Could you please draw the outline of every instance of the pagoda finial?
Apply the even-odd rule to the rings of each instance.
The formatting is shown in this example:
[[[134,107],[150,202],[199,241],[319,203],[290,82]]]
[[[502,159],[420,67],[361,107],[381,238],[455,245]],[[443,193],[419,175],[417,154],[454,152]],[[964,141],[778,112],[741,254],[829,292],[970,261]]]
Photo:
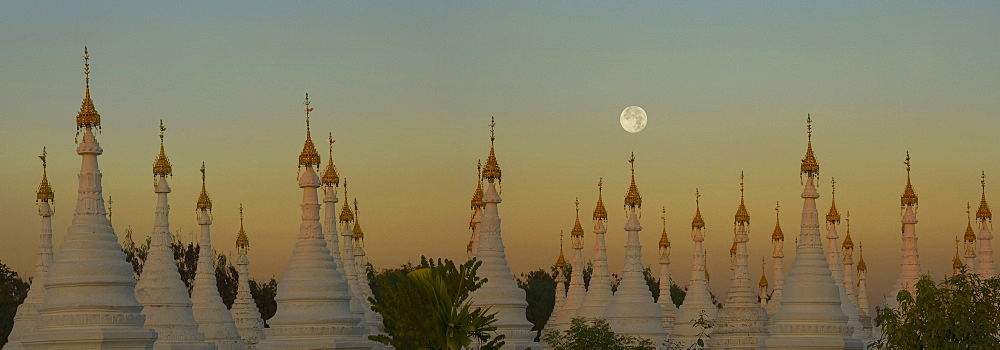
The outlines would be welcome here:
[[[836,183],[835,178],[831,178],[831,206],[829,211],[826,217],[826,221],[829,225],[829,223],[841,223],[841,216],[838,211],[836,207],[835,198],[835,187]]]
[[[90,68],[89,67],[89,51],[85,45],[84,57],[85,89],[85,95],[79,112],[76,118],[77,126],[77,130],[95,127],[100,130],[101,126],[100,116],[96,109],[90,96],[89,81]]]
[[[763,256],[761,260],[762,262],[762,273],[761,278],[759,283],[759,287],[763,288],[767,288],[768,286],[768,282],[766,278],[766,269],[765,271],[766,265],[766,260]]]
[[[488,182],[493,183],[494,181],[501,182],[501,171],[496,158],[494,149],[495,133],[495,118],[491,117],[490,130],[491,135],[490,137],[491,143],[490,152],[486,164],[482,171],[482,175]]]
[[[580,222],[579,215],[579,200],[577,197],[575,201],[576,211],[576,216],[574,226],[571,232],[571,236],[581,237],[584,236],[584,231]]]
[[[744,174],[741,170],[740,181],[740,189],[741,195],[740,204],[738,210],[736,214],[734,223],[737,224],[741,223],[748,224],[750,223],[750,217],[744,203],[744,192],[745,188],[744,183]]]
[[[776,214],[776,222],[774,231],[772,234],[772,241],[783,241],[784,237],[783,232],[780,226],[780,203],[776,202],[775,210]]]
[[[108,200],[108,204],[107,211],[108,213],[109,227],[113,227],[112,218],[112,205],[113,203],[112,196],[109,195]]]
[[[342,207],[342,210],[339,216],[339,223],[347,223],[355,220],[354,215],[350,208],[348,200],[348,187],[347,178],[344,178],[344,203]]]
[[[206,171],[205,164],[203,161],[201,168],[200,168],[202,180],[202,187],[197,204],[197,209],[202,210],[206,210],[211,211],[212,207],[212,203],[206,189]]]
[[[960,241],[956,235],[955,240],[955,256],[953,260],[953,269],[958,270],[963,266],[963,264],[960,258],[959,253],[959,249]]]
[[[356,197],[353,202],[354,204],[355,216],[352,239],[363,241],[364,239],[364,233],[360,225],[360,211],[358,208],[358,201]]]
[[[967,242],[973,242],[976,240],[976,236],[971,225],[971,204],[967,201],[967,211],[966,209],[967,217],[967,227],[965,232],[964,239]]]
[[[863,246],[864,245],[859,242],[859,262],[857,268],[858,272],[865,272],[867,271],[867,267],[864,261],[863,254]]]
[[[243,206],[241,202],[239,209],[240,221],[240,226],[236,242],[236,247],[240,250],[242,254],[246,254],[246,250],[248,249],[249,245],[249,241],[246,233],[244,229],[244,223]]]
[[[901,206],[914,206],[918,205],[918,198],[912,186],[910,178],[911,167],[910,158],[909,152],[907,150],[906,157],[904,163],[906,165],[907,177],[907,184],[901,197]]]
[[[985,196],[985,171],[982,171],[981,176],[982,195],[981,200],[979,207],[977,211],[977,220],[992,220],[992,214]]]
[[[328,136],[329,148],[328,165],[321,179],[323,184],[329,186],[339,186],[340,178],[333,161],[332,154],[332,146],[336,142],[332,137],[332,131]]]
[[[634,172],[635,174],[634,163],[635,162],[634,151],[630,157],[628,161],[631,166],[631,183],[628,189],[625,199],[625,206],[633,208],[641,208],[642,200],[641,196],[638,191],[635,181]]]
[[[484,194],[482,184],[482,166],[481,160],[477,162],[477,178],[478,180],[476,189],[470,203],[471,209],[482,208],[485,206],[483,199]]]
[[[43,174],[42,179],[38,188],[36,195],[36,202],[50,202],[54,201],[54,192],[49,183],[47,179],[47,152],[44,146],[43,151],[39,158],[42,162],[43,168]]]
[[[309,100],[308,93],[306,93],[304,102],[305,106],[306,132],[306,140],[302,151],[299,157],[299,167],[306,166],[314,166],[318,167],[320,163],[320,157],[311,138],[310,121],[310,113],[314,108],[310,108],[311,101]]]
[[[565,268],[567,265],[563,252],[563,231],[560,231],[560,251],[559,256],[555,265],[558,268]]]
[[[160,150],[158,156],[154,162],[153,169],[153,176],[172,176],[172,166],[169,160],[165,154],[164,147],[164,132],[167,130],[164,125],[162,120],[160,120],[159,130],[160,146]]]
[[[701,196],[699,191],[696,187],[696,213],[694,218],[692,222],[692,228],[705,228],[705,223],[703,219],[702,215],[700,211],[700,198]]]
[[[593,220],[607,220],[608,214],[603,202],[602,196],[603,192],[603,178],[600,178],[598,183],[599,191],[599,197],[595,208],[593,214]]]
[[[819,174],[819,165],[817,160],[812,149],[811,142],[811,135],[812,131],[811,126],[811,115],[807,114],[807,127],[808,141],[807,150],[805,156],[802,160],[800,170],[800,174],[804,173],[808,176],[815,176]]]
[[[846,214],[846,222],[847,230],[846,237],[842,245],[842,248],[845,249],[849,250],[853,250],[854,246],[854,244],[851,236],[850,221],[850,213],[849,210]]]
[[[664,206],[661,210],[661,220],[663,224],[663,227],[659,244],[659,248],[670,248],[671,244],[667,235],[666,227],[665,208]]]

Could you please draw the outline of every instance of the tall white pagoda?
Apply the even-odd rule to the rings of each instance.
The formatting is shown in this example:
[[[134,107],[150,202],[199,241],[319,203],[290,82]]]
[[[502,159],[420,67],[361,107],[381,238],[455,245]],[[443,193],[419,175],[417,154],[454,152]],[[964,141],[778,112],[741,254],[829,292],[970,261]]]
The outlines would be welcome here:
[[[628,219],[624,228],[628,235],[625,247],[625,259],[621,282],[611,302],[607,307],[604,316],[613,330],[617,333],[641,337],[650,340],[655,344],[659,344],[667,340],[667,334],[662,324],[662,309],[655,302],[643,275],[642,248],[639,238],[639,232],[642,228],[638,216],[642,203],[642,199],[636,185],[634,174],[634,166],[635,158],[633,153],[629,160],[631,167],[631,182],[625,197],[624,204],[628,212]]]
[[[985,172],[983,172],[981,181],[982,189],[982,194],[981,201],[976,214],[977,220],[979,224],[979,251],[977,252],[978,262],[978,267],[977,271],[981,278],[986,279],[993,277],[995,274],[993,259],[992,238],[991,227],[992,215],[985,196]]]
[[[593,270],[589,287],[583,302],[577,312],[577,317],[592,318],[602,318],[605,310],[613,297],[608,266],[607,251],[605,242],[606,224],[608,217],[607,211],[603,203],[602,194],[603,181],[601,178],[598,183],[599,195],[592,218],[594,222],[594,232],[595,236],[594,243]]]
[[[893,308],[898,306],[897,296],[899,291],[906,290],[915,297],[916,285],[920,277],[920,266],[919,262],[917,238],[915,227],[918,222],[916,215],[918,203],[918,198],[912,186],[910,179],[910,170],[911,165],[908,151],[905,162],[907,174],[907,183],[901,198],[901,203],[904,211],[902,215],[902,255],[900,272],[890,294],[886,298],[886,305]]]
[[[838,244],[839,235],[837,229],[838,224],[841,222],[841,217],[835,203],[835,188],[836,182],[834,178],[831,178],[831,205],[826,217],[827,233],[827,261],[832,273],[832,275],[840,291],[841,306],[843,313],[849,316],[848,323],[854,330],[853,337],[860,338],[863,328],[858,317],[858,311],[849,295],[847,294],[845,284],[843,262],[841,255],[841,250]]]
[[[777,313],[780,307],[780,303],[782,298],[784,277],[783,268],[784,265],[783,260],[784,255],[783,251],[784,235],[780,225],[780,204],[776,203],[775,211],[776,215],[775,227],[771,236],[772,246],[773,272],[773,281],[774,287],[766,308],[770,322],[773,315]]]
[[[572,268],[569,284],[568,293],[565,300],[556,317],[554,327],[556,329],[564,329],[569,327],[572,318],[577,317],[578,310],[584,301],[587,290],[584,281],[583,272],[584,268],[583,249],[583,243],[584,232],[579,217],[579,199],[576,199],[576,214],[575,223],[571,231],[571,242],[574,253],[574,257],[571,264]]]
[[[963,238],[965,251],[963,264],[962,265],[967,267],[970,272],[976,272],[977,260],[977,251],[979,248],[977,244],[977,237],[971,225],[971,204],[967,201],[967,226]]]
[[[709,342],[709,346],[714,349],[756,349],[761,339],[767,336],[767,326],[768,320],[766,312],[761,306],[758,295],[751,286],[748,264],[749,256],[748,249],[750,218],[744,202],[744,191],[743,174],[741,173],[740,182],[741,200],[734,219],[735,229],[734,241],[736,249],[734,256],[734,267],[729,291],[722,309],[719,311],[715,329]]]
[[[483,262],[478,271],[482,277],[489,280],[482,287],[471,294],[472,307],[490,307],[492,312],[496,312],[496,321],[492,324],[497,327],[497,332],[505,335],[505,349],[514,349],[519,350],[531,347],[537,348],[541,345],[533,341],[536,332],[531,331],[532,325],[526,318],[526,306],[525,291],[517,286],[506,260],[501,232],[501,221],[498,210],[498,204],[502,201],[495,185],[501,181],[501,171],[496,158],[493,144],[495,140],[495,122],[491,120],[491,146],[489,155],[481,175],[488,183],[483,199],[484,206],[482,220],[478,226],[480,234],[476,257]]]
[[[863,326],[863,335],[862,339],[866,341],[871,340],[873,336],[873,319],[870,311],[867,290],[867,284],[866,280],[867,272],[867,267],[863,257],[863,247],[859,241],[859,261],[857,267],[858,276],[857,291],[857,301],[859,313],[859,317]]]
[[[337,230],[337,218],[336,205],[339,201],[337,194],[337,187],[339,187],[340,177],[332,158],[332,147],[335,142],[330,132],[328,139],[329,147],[328,164],[321,178],[321,181],[324,192],[323,205],[324,214],[323,225],[323,231],[324,239],[330,252],[338,271],[343,275],[345,274],[344,265],[339,246],[340,235]]]
[[[804,200],[800,230],[795,259],[783,286],[783,294],[779,311],[772,318],[769,328],[770,336],[760,344],[769,349],[860,349],[863,345],[860,340],[852,337],[853,329],[848,323],[848,317],[841,308],[840,288],[836,283],[825,257],[819,229],[818,212],[816,208],[816,198],[820,197],[815,187],[815,182],[819,174],[819,165],[811,147],[811,118],[807,118],[807,127],[809,138],[806,154],[801,163],[800,174],[806,174],[804,190],[801,196]]]
[[[23,334],[21,341],[25,349],[127,348],[135,349],[151,348],[157,334],[144,326],[145,316],[141,314],[142,306],[135,298],[135,278],[132,266],[127,262],[107,217],[102,192],[102,178],[97,159],[103,152],[94,134],[94,129],[101,129],[101,119],[90,96],[89,81],[89,52],[84,50],[86,84],[85,96],[76,119],[77,131],[83,133],[76,152],[82,157],[77,202],[72,223],[69,227],[60,250],[54,254],[45,285],[45,301],[37,307],[36,328]]]
[[[40,157],[43,167],[43,173],[41,182],[36,193],[36,203],[38,207],[38,212],[42,219],[41,223],[40,242],[34,273],[28,293],[24,301],[17,309],[14,319],[14,324],[6,344],[3,348],[7,350],[16,350],[23,349],[21,342],[22,335],[35,329],[35,321],[38,315],[37,308],[45,302],[45,283],[47,279],[48,271],[53,259],[52,240],[52,225],[51,218],[54,214],[54,192],[47,178],[47,153],[44,149]]]
[[[214,343],[219,350],[243,349],[245,345],[240,337],[231,313],[222,301],[219,291],[215,271],[215,257],[211,242],[211,226],[213,222],[212,202],[207,192],[205,183],[206,175],[206,170],[203,162],[201,169],[202,177],[202,188],[196,206],[197,219],[201,230],[198,241],[199,247],[199,252],[193,289],[191,294],[194,316],[199,326],[200,331],[207,341]]]
[[[266,338],[256,346],[260,349],[319,349],[326,348],[349,349],[371,349],[374,344],[365,338],[366,332],[361,319],[351,312],[350,304],[351,298],[347,283],[339,271],[331,253],[327,248],[319,218],[318,190],[322,183],[316,171],[320,163],[320,157],[311,139],[309,123],[310,102],[306,94],[306,141],[298,159],[300,170],[298,183],[303,192],[301,208],[302,219],[296,244],[277,292],[277,312],[269,321],[270,328],[265,329]]]
[[[567,280],[565,276],[565,271],[567,264],[563,252],[563,239],[562,232],[560,232],[560,244],[559,255],[555,264],[554,279],[556,285],[555,290],[554,304],[553,309],[543,328],[547,330],[554,328],[555,317],[559,312],[564,304],[566,296],[566,290],[565,283]]]
[[[232,316],[240,336],[248,350],[254,350],[259,342],[265,338],[264,331],[264,322],[251,292],[249,284],[249,265],[248,252],[250,243],[243,222],[243,207],[241,203],[239,211],[240,215],[240,228],[237,235],[236,244],[238,257],[236,261],[238,276],[238,285],[237,294],[231,309]]]
[[[671,288],[672,282],[669,271],[669,263],[670,243],[666,229],[665,206],[662,211],[661,219],[663,223],[663,227],[660,239],[658,243],[659,251],[660,276],[659,281],[659,296],[656,302],[661,307],[663,328],[668,334],[672,331],[676,317],[677,309],[672,300],[671,293]]]
[[[693,344],[700,337],[699,333],[712,334],[713,328],[703,329],[693,324],[702,317],[709,322],[714,322],[718,314],[718,309],[713,302],[708,283],[709,275],[706,268],[706,253],[703,247],[705,222],[700,211],[700,194],[696,189],[696,212],[692,224],[692,231],[691,236],[694,243],[693,260],[691,267],[691,275],[685,298],[677,313],[674,327],[671,334],[671,338],[674,343],[685,348]]]
[[[368,263],[364,247],[364,233],[360,223],[360,211],[357,205],[357,196],[354,200],[355,212],[355,217],[354,228],[352,237],[353,239],[355,264],[357,275],[358,290],[361,304],[364,310],[365,322],[371,335],[380,334],[384,329],[382,315],[372,310],[372,305],[368,299],[374,297],[369,282],[367,270]]]
[[[350,207],[348,196],[348,188],[347,178],[344,179],[345,200],[338,218],[341,228],[339,231],[342,238],[342,266],[350,297],[350,309],[352,313],[361,320],[363,326],[367,327],[367,319],[365,315],[366,312],[357,280],[357,265],[354,260],[355,252],[353,239],[354,235],[354,229],[353,225],[356,219],[354,214]]]
[[[843,285],[847,295],[854,307],[855,312],[858,316],[858,320],[862,327],[860,333],[855,334],[862,339],[866,339],[864,332],[864,327],[870,327],[870,324],[866,324],[869,320],[865,320],[864,316],[859,307],[856,284],[857,279],[854,266],[853,254],[854,248],[854,243],[852,238],[850,222],[850,212],[848,211],[845,218],[847,229],[847,234],[841,248],[843,255],[842,261],[843,265]]]
[[[199,326],[196,322],[192,307],[192,301],[178,271],[171,246],[173,241],[169,226],[169,212],[168,195],[171,191],[166,178],[172,175],[172,166],[164,151],[163,142],[165,128],[161,120],[160,125],[160,150],[153,166],[153,174],[155,181],[154,191],[157,196],[154,224],[148,255],[135,290],[137,299],[144,307],[141,313],[146,316],[146,326],[151,328],[157,333],[158,337],[154,344],[154,349],[215,349],[212,345],[204,341],[206,336],[199,332]],[[214,278],[214,268],[212,272]]]
[[[469,228],[471,232],[470,240],[467,246],[467,251],[470,259],[475,257],[478,252],[480,234],[479,225],[482,220],[484,206],[483,199],[484,194],[483,190],[483,186],[481,166],[481,161],[477,165],[477,186],[470,203],[470,207],[472,211],[470,218]]]

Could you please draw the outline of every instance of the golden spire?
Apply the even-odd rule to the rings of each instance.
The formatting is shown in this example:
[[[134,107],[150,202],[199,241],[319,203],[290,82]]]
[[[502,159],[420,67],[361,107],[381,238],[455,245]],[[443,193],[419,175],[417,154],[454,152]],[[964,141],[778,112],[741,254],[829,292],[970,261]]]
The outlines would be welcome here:
[[[561,230],[560,235],[560,252],[557,261],[555,265],[558,268],[565,268],[567,265],[563,252],[563,233]]]
[[[96,127],[100,130],[101,126],[100,114],[97,112],[90,95],[89,82],[89,75],[90,71],[89,64],[89,52],[86,46],[85,48],[84,54],[85,70],[85,95],[79,112],[76,118],[77,125],[77,129]]]
[[[344,182],[344,203],[342,207],[342,210],[339,216],[339,223],[345,223],[354,221],[355,219],[353,212],[351,211],[348,199],[347,183],[347,179],[345,177]]]
[[[901,197],[901,206],[913,206],[918,205],[918,198],[913,188],[910,180],[910,176],[911,166],[909,153],[907,151],[906,155],[906,159],[903,163],[906,165],[907,177],[907,184]]]
[[[112,207],[113,201],[111,196],[109,194],[108,201],[107,213],[108,212],[109,227],[113,227],[112,218]]]
[[[842,245],[843,250],[844,249],[853,250],[854,246],[854,244],[851,236],[850,223],[850,213],[849,210],[846,214],[846,220],[847,232],[846,237]]]
[[[696,213],[694,218],[692,222],[692,228],[705,228],[705,223],[702,217],[700,210],[700,196],[701,198],[700,192],[696,188]]]
[[[964,237],[963,237],[966,242],[975,242],[976,236],[971,225],[971,205],[967,201],[967,226]]]
[[[977,211],[977,220],[992,220],[992,214],[988,204],[985,197],[985,171],[983,171],[981,176],[982,194],[981,201],[979,207]]]
[[[154,163],[153,168],[153,176],[165,176],[172,175],[172,166],[169,160],[165,154],[164,147],[164,133],[166,129],[163,124],[162,120],[160,120],[159,130],[160,132],[159,136],[160,138],[160,150],[158,155]]]
[[[577,198],[575,202],[576,208],[576,217],[574,226],[571,232],[572,237],[573,236],[581,237],[584,235],[584,231],[581,225],[579,217],[579,199]]]
[[[734,223],[739,224],[739,223],[750,224],[750,217],[744,203],[744,175],[741,170],[740,182],[740,186],[741,196],[740,204],[738,210],[736,214]]]
[[[249,241],[246,233],[244,229],[243,218],[244,220],[243,211],[243,206],[241,203],[239,208],[240,220],[240,226],[237,237],[236,244],[237,248],[244,251],[249,247]]]
[[[759,283],[759,287],[763,288],[767,288],[768,286],[768,282],[766,278],[766,271],[765,269],[766,265],[766,261],[764,257],[762,257],[762,273],[761,278]]]
[[[476,189],[470,203],[471,209],[480,208],[484,208],[483,198],[484,194],[482,184],[482,173],[481,160],[477,164],[477,176],[478,180]]]
[[[314,166],[318,167],[320,163],[320,157],[311,138],[310,122],[309,113],[315,108],[310,108],[309,106],[311,102],[308,97],[308,93],[306,93],[305,102],[304,101],[305,106],[306,124],[307,128],[306,133],[306,140],[302,151],[299,157],[299,167],[306,166]]]
[[[819,165],[817,160],[814,154],[811,144],[811,115],[807,114],[807,125],[808,143],[807,150],[805,156],[801,161],[800,174],[804,173],[808,176],[813,176],[819,174]]]
[[[43,151],[42,155],[38,156],[41,160],[43,164],[43,175],[40,184],[36,193],[36,202],[49,202],[54,201],[54,192],[49,183],[47,179],[47,152],[43,146]]]
[[[641,208],[642,200],[641,196],[638,191],[635,181],[634,174],[634,161],[635,163],[634,151],[628,161],[631,166],[631,183],[628,189],[627,193],[625,197],[625,207],[636,207]]]
[[[501,170],[496,159],[494,150],[495,132],[495,119],[491,116],[491,137],[490,135],[491,145],[490,152],[485,166],[482,172],[482,177],[492,184],[495,181],[501,181]]]
[[[603,178],[600,178],[598,183],[599,191],[599,197],[595,208],[593,214],[593,220],[607,220],[608,214],[606,209],[603,203],[602,197],[603,183]]]
[[[857,268],[858,272],[865,272],[867,271],[867,267],[864,261],[863,254],[863,244],[859,243],[859,262]]]
[[[959,240],[956,235],[955,242],[955,256],[953,260],[953,269],[957,270],[961,268],[963,265],[959,255]]]
[[[329,146],[329,150],[328,165],[321,179],[323,184],[329,186],[339,186],[340,178],[333,161],[332,154],[332,147],[335,141],[332,137],[332,133],[330,133],[328,137]]]
[[[352,238],[356,240],[364,240],[364,233],[360,225],[360,212],[357,205],[357,200],[355,197],[354,202],[354,207],[356,215],[355,222],[354,220],[353,234]]]
[[[776,221],[775,228],[773,232],[771,237],[773,241],[784,241],[784,236],[782,230],[780,226],[780,203],[776,202],[775,213],[776,211]]]
[[[835,178],[831,178],[831,206],[829,211],[826,217],[826,223],[840,223],[841,219],[841,216],[838,211],[836,207],[835,200],[835,185],[836,183]]]
[[[204,161],[200,169],[202,176],[202,188],[197,203],[197,209],[202,210],[212,210],[212,203],[207,192],[205,183],[206,177],[206,170]]]
[[[663,223],[663,228],[660,240],[659,241],[659,248],[670,248],[671,244],[667,235],[666,227],[665,212],[665,208],[663,206],[662,211],[661,219]]]

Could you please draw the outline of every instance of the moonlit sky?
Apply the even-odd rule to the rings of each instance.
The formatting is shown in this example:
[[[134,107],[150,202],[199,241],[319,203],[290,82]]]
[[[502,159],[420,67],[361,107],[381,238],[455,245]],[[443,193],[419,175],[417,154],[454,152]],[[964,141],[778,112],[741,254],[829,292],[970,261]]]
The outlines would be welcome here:
[[[299,230],[301,191],[296,184],[296,163],[304,141],[303,94],[308,91],[314,103],[312,131],[326,165],[326,132],[334,132],[334,162],[350,183],[350,198],[359,200],[368,256],[377,268],[391,267],[426,256],[465,260],[470,197],[475,187],[475,163],[489,154],[489,116],[497,118],[496,153],[503,171],[501,215],[508,262],[515,274],[553,264],[558,254],[559,231],[572,229],[575,197],[580,197],[589,260],[593,241],[590,220],[601,176],[610,217],[608,241],[611,272],[621,272],[625,239],[622,199],[628,186],[628,154],[635,151],[637,184],[643,197],[643,262],[655,265],[662,206],[673,246],[671,273],[683,286],[690,277],[692,243],[689,236],[696,187],[701,190],[713,291],[722,296],[728,288],[733,216],[739,202],[739,171],[746,173],[746,202],[751,215],[750,268],[752,282],[760,278],[759,258],[770,255],[775,201],[780,201],[788,270],[802,205],[798,168],[806,147],[805,116],[814,116],[814,147],[821,166],[821,216],[829,209],[830,177],[836,177],[839,212],[851,211],[853,239],[864,244],[873,306],[887,292],[900,268],[899,198],[905,184],[904,153],[913,155],[913,183],[920,197],[918,232],[921,269],[938,279],[950,272],[954,236],[965,232],[965,202],[979,202],[979,171],[987,171],[987,198],[1000,205],[1000,114],[1000,2],[765,2],[651,3],[279,2],[147,3],[19,2],[0,5],[0,181],[0,260],[30,276],[38,244],[39,221],[33,199],[41,171],[36,155],[49,147],[49,178],[55,190],[54,244],[58,251],[72,216],[80,158],[74,151],[74,118],[83,95],[82,46],[91,47],[92,94],[103,123],[101,164],[105,196],[114,196],[114,224],[120,233],[130,226],[140,238],[151,231],[155,201],[150,168],[158,150],[157,121],[166,122],[166,151],[174,165],[171,228],[189,241],[197,229],[194,211],[202,160],[208,165],[208,188],[214,203],[213,245],[222,252],[233,252],[240,203],[244,203],[254,277],[281,276]],[[643,107],[650,117],[645,131],[630,135],[619,126],[619,113],[630,104]]]

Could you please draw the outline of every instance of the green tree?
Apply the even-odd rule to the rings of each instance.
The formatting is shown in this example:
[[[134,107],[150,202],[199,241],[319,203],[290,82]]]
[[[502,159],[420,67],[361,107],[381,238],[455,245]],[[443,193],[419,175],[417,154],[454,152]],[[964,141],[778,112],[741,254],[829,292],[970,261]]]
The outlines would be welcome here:
[[[30,282],[23,279],[6,265],[0,262],[0,347],[6,344],[9,335],[12,330],[14,318],[18,307],[26,298],[29,288]]]
[[[477,342],[480,349],[497,349],[503,345],[503,335],[498,335],[492,323],[496,321],[495,314],[486,309],[472,307],[469,295],[488,281],[475,275],[482,262],[474,259],[458,266],[449,260],[429,260],[422,256],[420,267],[404,274],[399,270],[376,275],[373,291],[374,298],[369,298],[373,310],[380,313],[383,317],[386,335],[369,336],[372,340],[401,349],[461,349]]]
[[[536,332],[536,341],[547,320],[549,319],[554,308],[556,283],[553,275],[543,269],[537,269],[537,270],[521,274],[516,279],[518,286],[525,291],[527,304],[526,313],[527,320],[533,324],[532,330]]]
[[[656,348],[650,340],[642,338],[614,333],[607,321],[600,319],[573,318],[569,329],[565,331],[554,331],[546,332],[543,338],[544,343],[555,350],[643,350]]]
[[[1000,306],[1000,277],[994,277],[983,281],[978,274],[966,273],[964,266],[962,272],[937,284],[928,276],[922,276],[916,285],[916,298],[904,289],[897,294],[898,308],[877,308],[875,321],[882,329],[880,337],[871,347],[879,349],[1000,349],[1000,333],[997,328],[1000,323],[1000,315],[997,311]]]
[[[277,289],[277,283],[274,277],[271,277],[269,281],[263,283],[250,278],[249,282],[251,293],[264,321],[266,327],[266,321],[273,317],[277,310],[277,305],[275,300]]]

